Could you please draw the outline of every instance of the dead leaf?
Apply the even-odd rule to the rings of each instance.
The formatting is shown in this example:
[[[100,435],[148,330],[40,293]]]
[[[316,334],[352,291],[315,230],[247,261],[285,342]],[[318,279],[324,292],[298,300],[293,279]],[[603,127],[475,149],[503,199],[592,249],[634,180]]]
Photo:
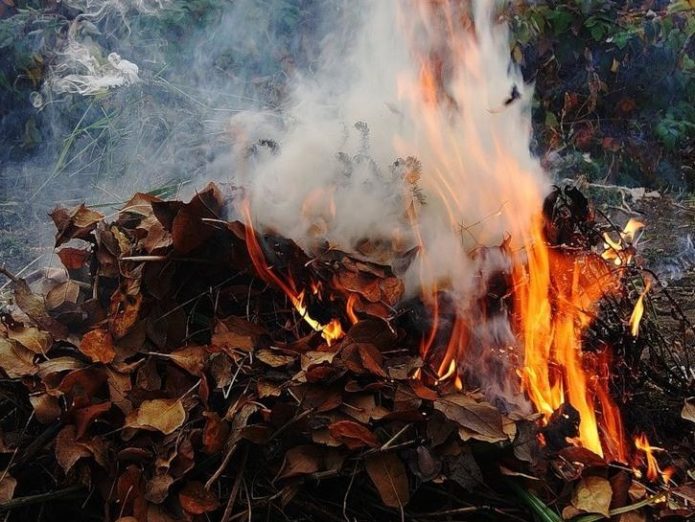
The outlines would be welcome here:
[[[445,416],[459,425],[459,434],[464,441],[470,438],[492,443],[507,440],[508,438],[503,429],[502,417],[499,411],[493,406],[486,402],[480,402],[464,394],[454,394],[434,400],[434,408],[442,412]]]
[[[14,295],[15,301],[18,307],[33,320],[39,328],[48,332],[55,339],[62,340],[66,338],[68,334],[68,330],[66,326],[62,324],[49,315],[46,306],[44,299],[40,296],[33,293],[26,282],[21,279],[13,283]]]
[[[170,353],[168,356],[174,363],[194,376],[200,376],[205,368],[208,357],[208,353],[203,346],[189,346]]]
[[[50,348],[53,342],[50,334],[34,327],[17,325],[9,327],[8,336],[11,339],[15,340],[27,349],[36,354],[45,354]]]
[[[313,445],[302,445],[287,450],[278,478],[283,479],[301,475],[305,475],[317,472],[321,469],[321,453],[319,448]]]
[[[683,407],[681,411],[681,417],[684,419],[695,423],[695,397],[692,397],[685,399]]]
[[[99,404],[95,404],[82,408],[77,409],[72,413],[75,420],[76,434],[76,438],[82,438],[93,421],[102,414],[108,412],[111,408],[111,402],[107,401]]]
[[[229,427],[227,423],[221,419],[219,415],[215,412],[204,412],[203,415],[205,417],[206,421],[202,436],[203,446],[203,451],[207,454],[214,454],[218,452],[223,448],[229,433]]]
[[[382,367],[383,361],[383,357],[379,351],[374,345],[365,343],[358,343],[358,352],[363,366],[371,373],[380,377],[387,377]]]
[[[612,489],[610,483],[607,479],[596,476],[589,476],[581,479],[577,486],[572,499],[572,505],[577,509],[586,513],[598,513],[608,517],[612,495]]]
[[[156,399],[143,401],[139,408],[127,415],[125,425],[127,427],[159,431],[167,435],[172,433],[184,423],[186,418],[186,412],[181,399]]]
[[[73,209],[57,208],[49,214],[56,225],[57,231],[55,241],[55,246],[57,247],[64,243],[76,238],[85,240],[96,227],[96,225],[104,216],[98,212],[91,210],[83,204]]]
[[[85,249],[79,249],[71,247],[65,247],[56,253],[67,270],[76,270],[82,268],[90,255],[90,251]]]
[[[14,341],[0,337],[0,366],[5,372],[9,378],[13,379],[36,374],[40,367],[33,362],[35,354]]]
[[[14,497],[14,492],[17,484],[17,480],[5,472],[2,477],[0,481],[0,502],[6,502],[10,500]]]
[[[395,508],[401,507],[407,504],[409,500],[409,484],[405,466],[398,456],[394,453],[389,452],[368,456],[365,460],[366,469],[369,476],[376,488],[385,506]]]
[[[206,490],[202,483],[197,481],[187,483],[179,493],[179,500],[182,508],[188,513],[195,515],[200,515],[214,511],[219,508],[220,504],[215,494],[210,491]]]
[[[295,356],[283,354],[273,350],[267,349],[261,349],[256,352],[255,356],[261,361],[270,366],[274,368],[285,366],[290,364],[295,361]]]
[[[328,427],[329,432],[333,438],[341,441],[350,449],[357,449],[365,446],[374,447],[380,446],[378,440],[374,434],[366,427],[353,421],[345,420],[332,423]]]
[[[80,286],[75,281],[69,280],[57,285],[48,292],[45,298],[45,301],[47,309],[53,311],[58,309],[67,303],[74,305],[78,303],[80,292]]]
[[[308,351],[301,354],[300,362],[302,370],[307,371],[310,367],[323,364],[324,363],[331,364],[333,360],[337,354],[337,352],[316,351]]]
[[[62,412],[58,398],[55,397],[46,393],[42,393],[37,395],[31,395],[29,398],[35,413],[36,419],[43,424],[50,424],[59,418]]]
[[[109,363],[113,361],[116,355],[116,352],[111,334],[107,330],[101,329],[96,329],[87,332],[81,340],[79,348],[81,352],[87,356],[94,362]]]
[[[80,458],[88,457],[92,456],[92,452],[83,445],[78,443],[76,439],[76,431],[75,426],[69,425],[61,430],[56,437],[55,448],[56,459],[58,463],[63,469],[66,475]]]
[[[161,504],[166,500],[169,494],[169,489],[174,482],[174,478],[170,475],[166,473],[154,475],[145,485],[144,496],[147,500],[156,504]]]
[[[109,326],[115,340],[120,339],[126,335],[138,320],[143,298],[142,294],[139,292],[133,295],[129,295],[122,293],[119,289],[112,295],[109,312]]]

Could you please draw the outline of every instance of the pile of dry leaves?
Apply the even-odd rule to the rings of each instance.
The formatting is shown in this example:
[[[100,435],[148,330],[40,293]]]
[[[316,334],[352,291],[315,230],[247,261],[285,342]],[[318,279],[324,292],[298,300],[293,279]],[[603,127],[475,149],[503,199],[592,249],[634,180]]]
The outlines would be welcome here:
[[[390,268],[361,261],[332,249],[311,260],[296,245],[281,238],[257,235],[240,223],[224,221],[223,197],[212,184],[186,203],[137,194],[109,219],[86,207],[54,210],[57,253],[65,268],[32,283],[14,278],[14,303],[3,312],[0,327],[0,367],[7,378],[2,380],[0,508],[20,520],[113,520],[150,522],[188,520],[557,520],[579,516],[584,522],[611,516],[623,522],[687,519],[695,513],[692,455],[673,447],[671,482],[641,480],[629,466],[608,463],[586,449],[570,446],[553,450],[539,446],[537,419],[509,417],[474,391],[457,392],[452,386],[434,387],[412,375],[428,373],[417,353],[417,343],[398,324],[393,306],[402,298],[403,286]],[[307,313],[322,325],[336,319],[346,334],[330,344],[305,320],[268,274],[258,273],[248,241],[258,242],[273,273],[296,289],[322,288],[306,298]]]

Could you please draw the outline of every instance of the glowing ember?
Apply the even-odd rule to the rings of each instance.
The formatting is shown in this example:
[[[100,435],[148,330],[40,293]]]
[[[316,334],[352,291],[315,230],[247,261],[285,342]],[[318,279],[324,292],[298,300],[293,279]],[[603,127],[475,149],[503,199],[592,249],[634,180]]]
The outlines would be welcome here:
[[[639,333],[639,329],[641,320],[644,312],[644,299],[651,286],[651,282],[648,280],[643,291],[642,292],[639,297],[632,312],[629,322],[632,337],[637,337]]]

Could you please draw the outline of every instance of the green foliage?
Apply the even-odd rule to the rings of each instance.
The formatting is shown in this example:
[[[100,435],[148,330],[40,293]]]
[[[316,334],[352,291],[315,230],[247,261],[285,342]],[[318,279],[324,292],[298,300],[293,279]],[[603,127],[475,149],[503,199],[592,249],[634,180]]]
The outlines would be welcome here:
[[[668,186],[690,190],[695,188],[691,166],[695,152],[692,145],[695,140],[695,83],[693,76],[695,69],[695,3],[691,0],[632,1],[590,0],[559,1],[555,0],[540,0],[536,2],[516,4],[510,16],[513,37],[512,56],[521,66],[526,76],[535,82],[539,102],[534,107],[534,127],[538,153],[561,149],[564,159],[572,159],[573,151],[582,156],[590,155],[592,168],[587,170],[585,161],[563,161],[560,176],[573,176],[579,173],[618,183],[653,186]]]

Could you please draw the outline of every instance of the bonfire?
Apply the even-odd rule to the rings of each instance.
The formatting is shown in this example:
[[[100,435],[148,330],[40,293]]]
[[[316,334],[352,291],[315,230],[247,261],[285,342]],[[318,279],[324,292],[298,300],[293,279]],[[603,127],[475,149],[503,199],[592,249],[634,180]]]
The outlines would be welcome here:
[[[26,417],[0,440],[5,466],[0,482],[0,508],[27,517],[59,518],[79,504],[87,519],[130,521],[230,520],[467,520],[618,521],[686,520],[695,515],[692,434],[695,410],[691,354],[694,327],[638,253],[642,222],[613,223],[586,199],[582,182],[553,184],[528,149],[528,89],[510,69],[504,27],[496,25],[485,1],[468,8],[456,2],[420,2],[417,13],[396,11],[408,65],[393,81],[401,106],[386,108],[390,121],[352,121],[343,150],[312,149],[307,125],[300,123],[282,138],[251,139],[240,118],[230,122],[236,158],[234,178],[201,186],[184,202],[138,192],[109,216],[85,205],[53,210],[56,254],[61,265],[24,279],[3,269],[13,288],[12,302],[1,312],[0,366]],[[645,390],[683,408],[679,422],[667,433],[629,411],[646,398]],[[651,311],[655,292],[664,299],[679,331],[663,332]],[[381,135],[399,118],[409,122],[392,135]],[[14,491],[45,491],[14,497]]]

